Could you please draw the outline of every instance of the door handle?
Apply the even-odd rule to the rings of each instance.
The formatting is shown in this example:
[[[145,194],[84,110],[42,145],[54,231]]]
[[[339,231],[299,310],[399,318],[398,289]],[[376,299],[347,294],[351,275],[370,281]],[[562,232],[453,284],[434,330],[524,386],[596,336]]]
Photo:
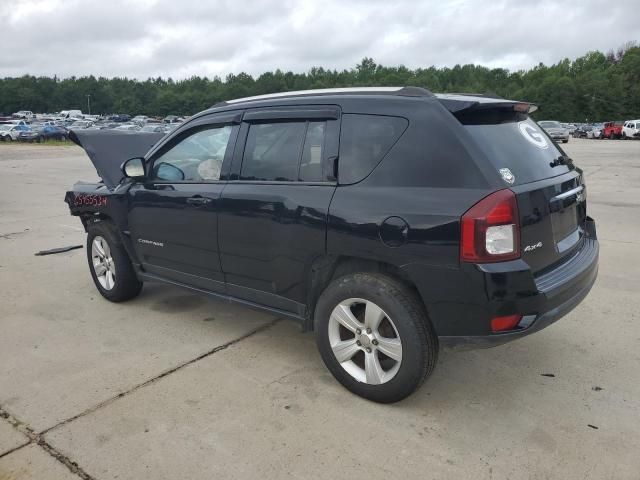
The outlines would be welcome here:
[[[186,199],[187,204],[198,206],[207,205],[211,204],[213,201],[213,199],[206,197],[198,196],[194,196]]]

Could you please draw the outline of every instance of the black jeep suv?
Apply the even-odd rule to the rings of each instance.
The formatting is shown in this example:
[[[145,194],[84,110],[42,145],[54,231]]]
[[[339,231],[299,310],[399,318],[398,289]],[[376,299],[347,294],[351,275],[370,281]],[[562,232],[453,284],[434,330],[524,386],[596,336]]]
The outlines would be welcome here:
[[[99,292],[110,301],[124,301],[137,295],[146,281],[166,282],[298,320],[305,330],[314,330],[323,360],[336,379],[354,393],[379,402],[395,402],[412,393],[434,369],[440,346],[494,346],[542,329],[569,312],[587,295],[597,276],[598,246],[594,221],[586,214],[586,191],[582,172],[527,114],[536,107],[528,103],[471,95],[435,95],[418,87],[317,90],[260,96],[223,102],[191,118],[168,135],[99,131],[74,132],[71,137],[86,149],[103,181],[97,184],[79,183],[65,197],[73,215],[80,216],[88,234],[87,251],[91,274]]]

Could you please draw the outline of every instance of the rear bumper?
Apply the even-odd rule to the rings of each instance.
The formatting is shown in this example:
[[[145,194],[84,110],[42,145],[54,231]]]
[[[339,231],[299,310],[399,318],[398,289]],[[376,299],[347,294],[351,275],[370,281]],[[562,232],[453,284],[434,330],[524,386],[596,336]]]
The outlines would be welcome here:
[[[531,334],[543,329],[560,319],[574,309],[589,293],[597,277],[598,268],[597,253],[595,259],[589,268],[586,277],[581,281],[571,286],[571,296],[560,304],[540,313],[523,317],[523,321],[527,326],[518,330],[504,333],[474,336],[439,336],[441,346],[452,348],[463,349],[488,348],[504,344]],[[550,304],[549,300],[541,298],[541,304]],[[541,293],[540,297],[546,297],[546,294]]]
[[[593,220],[589,219],[584,237],[580,245],[571,256],[549,270],[534,275],[526,262],[521,259],[508,262],[480,265],[464,264],[456,277],[456,292],[449,291],[451,297],[430,302],[418,281],[417,285],[425,302],[430,317],[442,346],[467,349],[493,347],[523,337],[547,327],[570,312],[586,297],[596,280],[598,271],[599,248]],[[513,314],[523,315],[516,329],[505,332],[491,332],[491,318]]]

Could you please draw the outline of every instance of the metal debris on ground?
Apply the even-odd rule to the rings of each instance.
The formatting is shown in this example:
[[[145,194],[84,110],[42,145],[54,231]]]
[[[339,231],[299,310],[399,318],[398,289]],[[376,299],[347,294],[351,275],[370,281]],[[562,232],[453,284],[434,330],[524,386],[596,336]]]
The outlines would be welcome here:
[[[37,256],[41,256],[62,253],[67,252],[75,249],[79,249],[83,248],[83,245],[73,245],[71,246],[61,247],[48,250],[39,251],[33,255]]]

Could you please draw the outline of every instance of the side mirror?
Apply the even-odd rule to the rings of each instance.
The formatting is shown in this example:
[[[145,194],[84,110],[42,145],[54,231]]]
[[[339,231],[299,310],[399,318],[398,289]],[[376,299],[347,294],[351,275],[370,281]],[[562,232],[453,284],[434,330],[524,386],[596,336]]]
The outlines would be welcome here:
[[[182,181],[185,179],[185,175],[183,171],[179,168],[169,163],[161,162],[154,170],[154,178],[164,181],[172,182],[173,181]]]
[[[123,173],[126,177],[131,178],[137,179],[144,178],[146,173],[145,168],[144,159],[140,157],[134,157],[124,162],[121,168]]]

